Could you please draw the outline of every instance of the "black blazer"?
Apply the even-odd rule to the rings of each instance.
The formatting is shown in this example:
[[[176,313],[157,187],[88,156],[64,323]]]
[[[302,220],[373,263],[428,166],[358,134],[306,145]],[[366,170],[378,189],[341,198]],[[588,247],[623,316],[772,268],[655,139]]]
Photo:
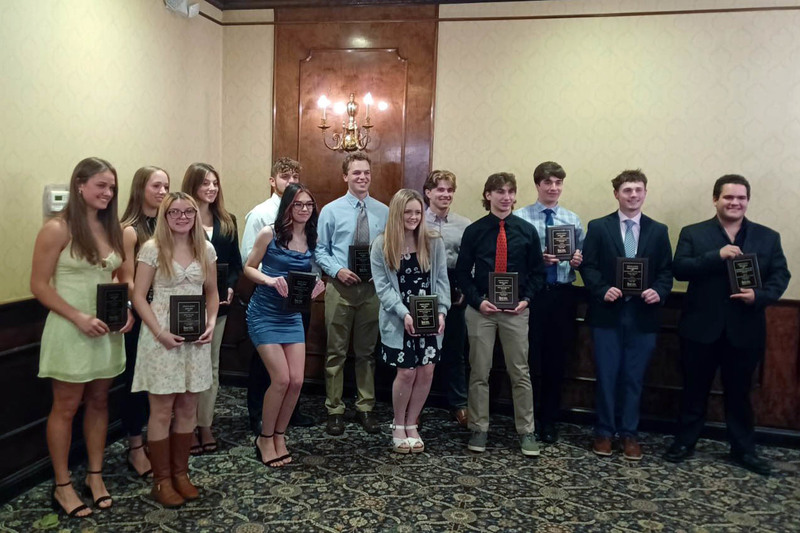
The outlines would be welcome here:
[[[234,289],[243,269],[242,261],[239,249],[238,240],[238,229],[235,216],[231,215],[234,223],[234,233],[230,236],[226,236],[220,233],[220,222],[218,218],[214,216],[212,234],[210,241],[214,247],[217,255],[217,263],[228,263],[228,275],[227,286]],[[219,308],[218,316],[225,316],[230,306],[222,304]]]
[[[711,343],[725,334],[733,346],[748,349],[763,349],[766,329],[765,318],[765,306],[779,299],[788,286],[790,275],[780,241],[780,235],[772,229],[745,219],[746,231],[742,252],[757,254],[763,289],[755,290],[755,303],[751,305],[731,299],[726,262],[719,258],[719,249],[731,243],[715,216],[709,220],[684,227],[681,231],[674,258],[673,267],[675,278],[689,282],[683,311],[679,325],[679,335],[695,342]]]
[[[635,319],[637,328],[644,333],[656,332],[660,326],[659,309],[664,303],[672,288],[673,280],[671,268],[672,260],[672,251],[669,239],[667,226],[642,214],[640,222],[640,233],[636,257],[645,257],[649,259],[648,278],[650,285],[660,296],[660,304],[648,305],[638,296],[626,302],[624,297],[612,302],[605,302],[604,297],[609,288],[616,286],[616,258],[625,256],[618,211],[589,222],[583,248],[583,261],[580,270],[583,281],[590,294],[587,324],[594,327],[615,327],[619,325],[621,312],[623,305],[636,305]]]

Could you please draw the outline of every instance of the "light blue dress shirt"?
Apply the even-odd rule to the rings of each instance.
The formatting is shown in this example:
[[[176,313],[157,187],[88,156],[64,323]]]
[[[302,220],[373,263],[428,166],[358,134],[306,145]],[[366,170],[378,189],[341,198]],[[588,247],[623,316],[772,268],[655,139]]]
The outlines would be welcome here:
[[[348,268],[348,258],[349,248],[353,243],[359,210],[358,205],[359,199],[349,191],[345,195],[327,204],[321,209],[318,221],[318,238],[315,254],[316,261],[326,274],[334,278],[341,268]],[[370,238],[370,244],[384,230],[388,216],[388,207],[384,204],[367,195],[364,200],[368,219]]]
[[[525,220],[534,226],[539,236],[542,252],[546,250],[546,215],[543,211],[548,208],[538,201],[533,204],[514,211],[515,215]],[[553,226],[568,225],[575,225],[575,237],[577,249],[582,249],[585,233],[578,215],[560,205],[556,205],[550,209],[553,209]],[[568,261],[560,261],[557,266],[557,283],[572,283],[577,279],[574,270],[570,265]]]

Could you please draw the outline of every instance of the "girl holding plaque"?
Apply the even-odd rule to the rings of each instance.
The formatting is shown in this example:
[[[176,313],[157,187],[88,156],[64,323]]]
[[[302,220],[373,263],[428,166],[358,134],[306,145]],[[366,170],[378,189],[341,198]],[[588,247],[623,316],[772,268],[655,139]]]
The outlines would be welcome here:
[[[305,334],[300,311],[285,310],[289,289],[287,278],[289,271],[311,272],[313,251],[316,246],[318,210],[309,189],[298,182],[287,186],[283,194],[274,226],[265,226],[259,233],[244,268],[245,275],[257,285],[250,301],[247,313],[248,332],[270,376],[270,385],[265,393],[262,412],[262,433],[254,439],[255,454],[266,466],[279,467],[291,462],[292,458],[286,447],[285,432],[299,397],[304,377],[305,349]],[[318,279],[312,289],[311,300],[324,291],[324,284]]]
[[[49,310],[41,340],[39,377],[51,378],[53,401],[47,424],[47,442],[55,476],[52,500],[54,508],[63,510],[71,517],[84,518],[92,514],[72,486],[68,465],[73,419],[83,398],[85,405],[83,432],[87,448],[88,464],[84,490],[98,509],[109,509],[113,503],[101,474],[108,422],[107,395],[113,378],[125,370],[125,359],[122,336],[109,330],[108,325],[96,317],[98,284],[111,283],[116,273],[123,284],[129,281],[120,269],[124,255],[121,229],[117,217],[117,173],[113,166],[102,159],[91,157],[79,162],[72,174],[67,205],[62,212],[44,224],[35,241],[30,287],[34,296]],[[129,331],[133,323],[133,315],[128,311],[128,320],[120,332]]]
[[[392,390],[394,420],[392,424],[392,450],[398,453],[421,453],[425,449],[415,424],[429,394],[435,365],[439,360],[446,313],[450,306],[450,288],[448,278],[444,243],[438,233],[431,233],[426,230],[422,197],[416,190],[401,189],[391,199],[385,232],[376,238],[371,248],[371,264],[376,293],[380,299],[379,324],[382,344],[381,357],[386,364],[396,367],[397,371]],[[417,296],[436,296],[436,300],[427,300],[427,307],[422,307],[413,302]],[[433,334],[421,335],[419,331],[427,322],[434,322]]]
[[[154,166],[146,166],[137,170],[133,177],[128,204],[121,221],[125,256],[122,268],[130,282],[130,292],[132,293],[135,268],[135,259],[142,244],[152,237],[155,230],[158,208],[169,190],[169,177],[165,170]],[[125,387],[121,417],[124,430],[128,438],[127,463],[129,469],[135,472],[141,477],[146,477],[152,473],[148,456],[145,452],[142,434],[142,429],[146,421],[148,400],[146,392],[130,393],[141,326],[141,318],[134,312],[134,325],[125,336],[126,368],[123,376]],[[152,299],[148,293],[148,300]]]
[[[213,245],[217,255],[217,277],[220,305],[211,345],[212,381],[211,388],[201,393],[198,398],[197,427],[191,449],[192,454],[210,453],[216,451],[217,443],[212,432],[213,413],[219,386],[219,366],[220,350],[229,307],[233,297],[236,284],[242,271],[242,259],[239,251],[238,232],[235,217],[225,209],[219,174],[213,166],[203,163],[194,163],[187,168],[182,185],[182,191],[192,196],[197,203],[199,210],[198,215],[207,238]]]
[[[191,196],[181,192],[167,194],[160,206],[154,236],[142,245],[138,258],[133,298],[134,305],[146,327],[141,328],[132,388],[133,392],[145,390],[149,392],[150,414],[148,425],[148,443],[153,473],[152,497],[165,507],[174,507],[199,497],[199,492],[188,478],[188,462],[192,437],[196,424],[197,394],[210,388],[212,383],[210,347],[218,309],[218,295],[216,279],[216,254],[212,245],[206,239],[198,215],[198,206]],[[205,292],[205,321],[197,328],[202,332],[196,341],[190,342],[171,332],[171,296],[196,296],[200,298]],[[147,302],[147,293],[151,286],[153,291],[152,303]],[[194,316],[202,315],[202,310]]]

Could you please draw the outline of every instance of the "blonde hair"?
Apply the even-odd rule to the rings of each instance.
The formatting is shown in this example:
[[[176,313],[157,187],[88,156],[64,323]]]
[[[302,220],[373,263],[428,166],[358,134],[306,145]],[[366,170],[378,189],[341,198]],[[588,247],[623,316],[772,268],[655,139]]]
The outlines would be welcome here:
[[[170,192],[164,199],[159,207],[157,223],[153,238],[158,250],[158,268],[168,277],[172,278],[175,274],[172,263],[174,244],[172,232],[166,219],[166,213],[175,201],[182,200],[186,202],[197,211],[194,222],[194,226],[189,235],[193,258],[200,263],[204,278],[207,279],[210,274],[210,266],[206,258],[206,236],[201,223],[197,204],[190,194],[182,192]]]
[[[405,239],[404,212],[408,203],[415,200],[419,202],[422,212],[419,224],[414,231],[417,247],[417,259],[422,271],[430,271],[430,248],[431,240],[437,237],[437,233],[427,232],[424,213],[424,203],[421,195],[418,191],[411,189],[401,189],[392,197],[389,207],[389,212],[384,234],[383,252],[386,263],[392,271],[399,270]]]
[[[145,191],[148,183],[151,176],[157,172],[163,172],[167,178],[168,186],[170,178],[168,174],[164,169],[154,166],[145,166],[137,170],[134,175],[131,186],[128,204],[125,211],[122,216],[121,223],[123,228],[130,226],[134,228],[137,237],[137,241],[134,250],[135,254],[139,250],[140,246],[152,236],[148,227],[143,207],[145,202]]]

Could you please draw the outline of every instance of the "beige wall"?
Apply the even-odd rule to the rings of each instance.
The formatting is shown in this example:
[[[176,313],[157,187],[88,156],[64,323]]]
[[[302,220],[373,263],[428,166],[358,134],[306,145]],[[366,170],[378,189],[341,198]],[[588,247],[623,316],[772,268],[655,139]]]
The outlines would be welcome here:
[[[625,168],[643,168],[651,182],[645,212],[669,225],[674,246],[681,226],[712,216],[711,189],[714,180],[725,173],[741,173],[750,179],[754,189],[748,216],[781,232],[790,269],[800,262],[800,167],[800,10],[785,11],[571,19],[444,22],[440,23],[433,166],[453,170],[460,180],[455,209],[475,219],[484,214],[479,202],[485,177],[499,170],[515,172],[519,182],[518,207],[536,201],[531,172],[540,161],[558,160],[568,172],[562,203],[587,221],[616,209],[609,180]],[[650,0],[606,1],[571,0],[566,2],[529,2],[440,6],[440,17],[519,16],[784,5],[799,6],[799,1]],[[786,297],[800,298],[800,271],[796,273]]]
[[[194,160],[204,160],[219,165],[221,158],[222,27],[201,17],[187,19],[166,11],[162,0],[75,0],[43,3],[26,0],[4,0],[0,20],[0,70],[3,80],[0,84],[0,168],[2,174],[0,206],[0,303],[29,297],[28,284],[33,243],[42,222],[41,201],[44,184],[68,182],[76,162],[93,154],[107,159],[116,166],[120,179],[120,210],[126,206],[130,180],[136,168],[150,163],[165,167],[173,178],[173,188],[178,187],[186,166]],[[204,10],[216,11],[205,4]]]

